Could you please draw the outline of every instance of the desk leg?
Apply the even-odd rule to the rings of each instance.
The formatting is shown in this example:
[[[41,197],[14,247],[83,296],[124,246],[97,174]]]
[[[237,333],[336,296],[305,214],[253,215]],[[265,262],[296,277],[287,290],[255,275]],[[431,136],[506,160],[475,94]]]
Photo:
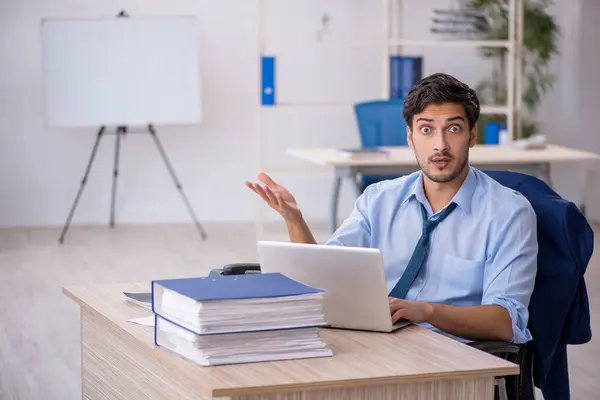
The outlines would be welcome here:
[[[329,228],[330,234],[333,234],[337,228],[337,213],[339,201],[339,195],[341,183],[341,178],[336,174],[334,178],[334,182],[333,186],[331,202],[330,207]]]
[[[546,182],[546,184],[552,188],[551,169],[551,167],[549,163],[543,163],[539,165],[539,175],[538,177],[545,182]]]
[[[358,180],[358,172],[356,168],[350,167],[335,167],[334,174],[334,181],[330,206],[329,226],[330,234],[332,234],[337,230],[338,224],[338,218],[337,218],[340,194],[341,180],[346,178],[351,180],[353,190],[356,198],[360,197],[361,191],[361,186]]]
[[[361,400],[365,399],[376,400],[392,399],[399,400],[494,400],[494,378],[473,378],[461,380],[440,380],[416,383],[411,383],[391,385],[379,385],[333,389],[314,390],[298,392],[280,393],[271,395],[249,396],[232,397],[231,400]]]

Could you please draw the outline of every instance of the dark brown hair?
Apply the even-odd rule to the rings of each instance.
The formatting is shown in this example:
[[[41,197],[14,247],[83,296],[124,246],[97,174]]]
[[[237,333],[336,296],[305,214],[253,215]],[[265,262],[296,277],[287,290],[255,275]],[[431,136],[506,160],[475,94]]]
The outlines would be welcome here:
[[[412,121],[415,114],[420,114],[429,104],[452,103],[459,104],[464,108],[470,130],[477,123],[480,113],[480,103],[476,92],[467,85],[461,82],[452,76],[442,73],[435,73],[418,81],[409,92],[403,107],[403,116],[408,126],[412,129]]]

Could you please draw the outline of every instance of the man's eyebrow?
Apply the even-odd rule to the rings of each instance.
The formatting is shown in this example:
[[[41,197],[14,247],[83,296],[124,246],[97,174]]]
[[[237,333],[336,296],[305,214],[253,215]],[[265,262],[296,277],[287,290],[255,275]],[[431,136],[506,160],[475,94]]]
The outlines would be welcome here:
[[[425,117],[421,117],[416,120],[418,121],[422,121],[420,120],[428,122],[433,122],[433,119],[423,118]]]
[[[448,122],[450,122],[458,120],[462,120],[464,123],[465,119],[463,117],[459,116],[455,116],[455,117],[448,118],[447,121]]]

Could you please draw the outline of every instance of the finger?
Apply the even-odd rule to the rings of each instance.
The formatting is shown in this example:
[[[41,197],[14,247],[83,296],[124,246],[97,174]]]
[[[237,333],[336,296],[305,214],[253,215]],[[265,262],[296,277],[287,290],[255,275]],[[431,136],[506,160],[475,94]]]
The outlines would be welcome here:
[[[256,190],[254,188],[254,184],[250,182],[246,181],[245,184],[245,186],[252,190],[256,192]]]
[[[274,181],[273,181],[271,177],[266,174],[262,172],[258,174],[257,178],[262,182],[269,187],[273,188],[279,185]]]
[[[390,306],[390,314],[393,314],[399,310],[403,309],[405,308],[395,304],[393,304],[391,305]]]
[[[282,212],[286,212],[290,210],[292,208],[291,207],[288,203],[284,201],[280,193],[275,193],[277,204],[279,208]]]
[[[277,199],[275,195],[271,189],[268,186],[263,188],[264,192],[265,190],[266,195],[269,199],[269,200],[273,205],[277,205],[278,203]]]
[[[399,309],[399,310],[392,314],[392,323],[396,323],[399,320],[405,317],[405,309]]]
[[[250,189],[256,193],[260,195],[259,190],[258,192],[257,185],[255,184],[250,182],[246,182],[246,186]]]
[[[397,298],[391,297],[389,297],[389,300],[390,304],[405,304],[405,300]]]
[[[393,298],[390,302],[390,309],[392,313],[392,315],[395,311],[408,308],[408,304],[406,300],[401,299],[397,298]]]
[[[256,184],[253,185],[253,190],[260,196],[262,197],[265,202],[270,203],[270,202],[264,190],[260,185]]]
[[[278,207],[281,207],[279,208],[284,209],[286,205],[281,196],[280,193],[275,193],[275,196]]]

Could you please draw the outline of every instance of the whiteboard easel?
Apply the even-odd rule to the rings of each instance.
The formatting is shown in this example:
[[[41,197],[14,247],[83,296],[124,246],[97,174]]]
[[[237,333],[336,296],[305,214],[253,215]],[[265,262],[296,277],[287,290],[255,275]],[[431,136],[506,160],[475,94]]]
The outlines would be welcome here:
[[[96,140],[82,181],[59,240],[62,245],[87,180],[101,138],[109,133],[107,126],[114,126],[116,136],[112,188],[110,226],[115,225],[115,204],[121,139],[131,126],[145,126],[153,139],[167,168],[189,211],[202,238],[207,238],[193,211],[165,151],[156,134],[156,125],[197,124],[202,120],[201,109],[199,51],[197,21],[194,17],[166,17],[130,18],[123,10],[116,18],[77,20],[54,19],[42,21],[42,43],[46,120],[49,126],[67,128],[99,126]]]

